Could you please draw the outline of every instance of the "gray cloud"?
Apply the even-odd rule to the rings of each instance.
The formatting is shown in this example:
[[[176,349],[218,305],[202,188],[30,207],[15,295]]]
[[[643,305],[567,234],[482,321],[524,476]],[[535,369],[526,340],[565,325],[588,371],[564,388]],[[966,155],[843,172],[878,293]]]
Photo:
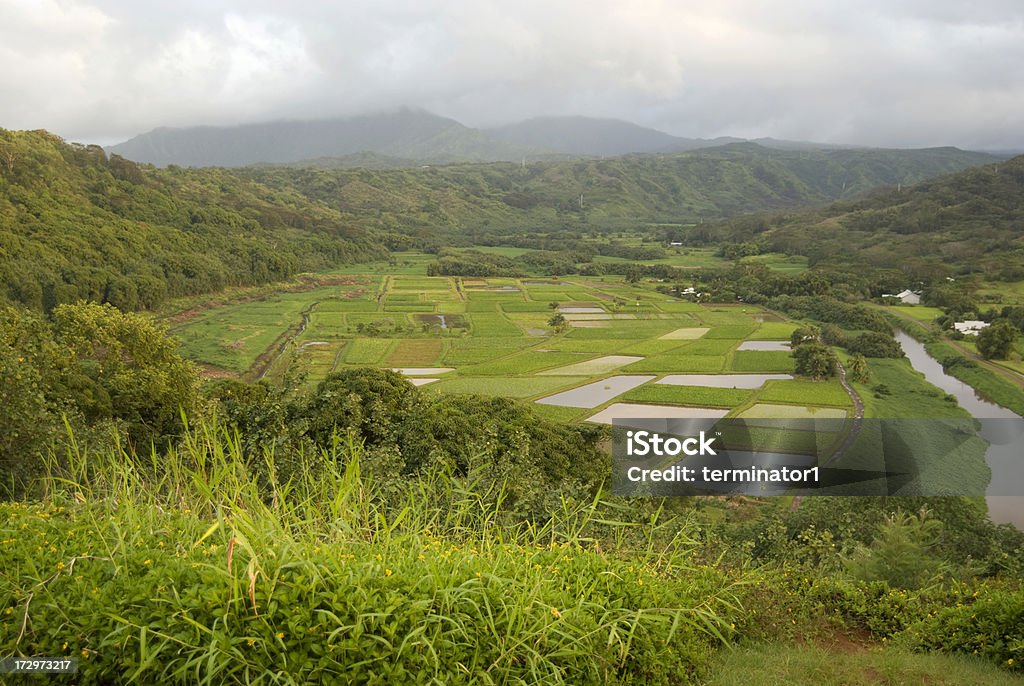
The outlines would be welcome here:
[[[979,148],[1024,148],[1024,70],[1024,6],[1017,0],[868,2],[725,0],[713,3],[643,0],[597,3],[574,0],[475,1],[351,0],[346,2],[221,0],[142,3],[132,0],[1,0],[0,19],[0,127],[48,128],[74,140],[113,142],[160,125],[227,124],[279,118],[318,118],[415,105],[476,125],[493,125],[538,115],[578,114],[619,117],[685,136],[768,136],[907,147],[948,144]]]

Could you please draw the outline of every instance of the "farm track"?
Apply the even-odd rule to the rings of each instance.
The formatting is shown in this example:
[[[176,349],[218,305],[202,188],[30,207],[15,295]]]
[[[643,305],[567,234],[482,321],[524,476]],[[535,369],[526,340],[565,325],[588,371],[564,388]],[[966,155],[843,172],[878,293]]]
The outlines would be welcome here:
[[[313,301],[308,307],[301,311],[301,321],[297,324],[289,327],[270,345],[266,351],[259,356],[247,372],[243,375],[243,379],[250,382],[263,379],[274,364],[287,349],[288,344],[304,332],[309,323],[311,314],[320,303],[319,301]]]
[[[856,440],[861,430],[864,416],[864,404],[858,393],[847,381],[846,370],[842,363],[837,361],[840,382],[854,404],[854,414],[849,432],[843,442],[836,451],[822,466],[828,466],[837,461],[850,449]]]

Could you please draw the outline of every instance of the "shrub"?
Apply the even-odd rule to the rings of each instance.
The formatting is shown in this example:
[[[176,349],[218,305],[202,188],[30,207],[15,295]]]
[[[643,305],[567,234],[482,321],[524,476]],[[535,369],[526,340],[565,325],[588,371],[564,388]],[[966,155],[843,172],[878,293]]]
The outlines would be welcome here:
[[[957,652],[980,656],[1009,669],[1020,671],[1024,668],[1024,591],[993,590],[982,595],[974,602],[958,602],[954,607],[945,607],[930,613],[928,617],[910,627],[901,638],[901,642],[917,650],[940,650],[946,652]]]

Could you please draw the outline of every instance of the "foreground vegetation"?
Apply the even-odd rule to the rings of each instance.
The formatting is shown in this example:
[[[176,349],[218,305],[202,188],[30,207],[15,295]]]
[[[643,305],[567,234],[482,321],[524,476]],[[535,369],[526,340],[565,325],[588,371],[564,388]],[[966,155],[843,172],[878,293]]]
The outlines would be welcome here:
[[[839,499],[788,515],[759,516],[747,505],[741,515],[712,501],[694,509],[651,500],[619,502],[562,493],[545,513],[524,518],[507,504],[503,481],[438,468],[391,481],[364,473],[364,450],[351,432],[328,449],[291,457],[301,466],[281,480],[274,451],[248,454],[238,436],[211,423],[191,429],[177,448],[148,459],[115,451],[71,452],[50,463],[34,499],[0,505],[0,648],[5,654],[75,656],[81,660],[80,683],[134,682],[221,683],[393,682],[400,679],[454,683],[692,683],[716,672],[729,684],[741,665],[713,662],[725,645],[813,639],[853,632],[885,652],[870,664],[895,673],[930,664],[1008,683],[1024,657],[1024,593],[1019,588],[1021,537],[986,523],[982,512],[951,498],[933,515],[886,517],[886,509],[916,506],[913,500]],[[999,666],[1005,678],[970,661],[921,662],[904,654],[916,650],[967,653]],[[794,649],[772,646],[773,661]]]

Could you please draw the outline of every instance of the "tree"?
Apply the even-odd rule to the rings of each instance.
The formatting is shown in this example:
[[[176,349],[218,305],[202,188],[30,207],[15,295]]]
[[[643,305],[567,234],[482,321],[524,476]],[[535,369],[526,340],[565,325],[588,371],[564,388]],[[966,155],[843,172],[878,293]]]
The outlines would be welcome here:
[[[64,378],[64,394],[87,415],[96,419],[111,418],[126,422],[129,438],[139,447],[180,434],[182,411],[189,417],[200,409],[197,402],[199,378],[194,366],[177,352],[177,342],[146,317],[120,311],[108,304],[80,303],[58,306],[53,312],[55,340],[74,362]]]
[[[835,374],[837,361],[834,352],[828,347],[816,342],[802,343],[795,348],[792,354],[796,361],[796,366],[795,370],[797,374],[815,379],[829,378]]]
[[[861,333],[847,341],[846,348],[851,352],[874,358],[901,358],[904,354],[900,344],[890,335],[873,331],[869,331]]]
[[[873,542],[868,546],[859,546],[845,562],[847,572],[856,579],[863,581],[884,581],[893,588],[918,589],[944,571],[948,571],[949,565],[940,557],[933,553],[943,527],[940,520],[929,518],[927,511],[923,510],[917,516],[900,513],[892,515],[881,526]]]
[[[847,369],[850,377],[853,381],[866,384],[870,381],[870,371],[866,362],[864,355],[857,353],[850,358]]]
[[[555,313],[548,319],[548,324],[558,332],[564,331],[568,327],[568,322],[562,313]]]
[[[977,336],[977,348],[980,354],[986,359],[1007,359],[1013,348],[1017,335],[1017,330],[1008,320],[1000,319],[984,329]]]
[[[790,340],[791,344],[794,348],[804,343],[817,341],[821,335],[821,331],[818,327],[811,325],[807,325],[796,329],[792,334]]]

